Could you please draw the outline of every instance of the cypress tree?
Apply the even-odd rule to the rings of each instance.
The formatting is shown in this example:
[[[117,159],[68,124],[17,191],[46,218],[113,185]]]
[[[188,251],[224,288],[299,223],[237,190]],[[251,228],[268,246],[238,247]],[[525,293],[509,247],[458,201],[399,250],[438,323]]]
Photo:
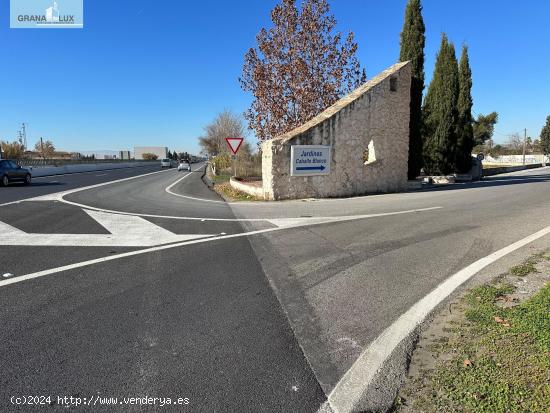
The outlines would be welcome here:
[[[548,116],[544,127],[541,132],[540,138],[542,150],[545,155],[550,155],[550,116]]]
[[[412,65],[411,99],[410,106],[409,143],[408,175],[410,179],[415,179],[418,175],[422,167],[423,159],[422,118],[422,97],[424,86],[424,58],[425,36],[425,27],[422,15],[422,6],[420,0],[409,0],[406,8],[403,29],[401,33],[401,40],[400,61],[410,61]]]
[[[424,133],[424,163],[426,171],[430,174],[446,174],[454,172],[455,167],[458,115],[457,107],[459,90],[458,69],[458,63],[456,58],[454,45],[448,42],[447,36],[443,33],[440,50],[437,55],[434,74],[424,101],[423,113]]]
[[[472,80],[472,74],[469,62],[468,49],[466,45],[463,45],[459,68],[459,85],[458,108],[458,124],[457,137],[456,166],[458,171],[462,173],[468,172],[471,167],[471,155],[474,145],[473,120],[471,110],[473,105],[473,101],[471,96]]]
[[[367,82],[367,78],[366,71],[365,69],[362,69],[362,72],[360,80],[360,85],[361,85]]]

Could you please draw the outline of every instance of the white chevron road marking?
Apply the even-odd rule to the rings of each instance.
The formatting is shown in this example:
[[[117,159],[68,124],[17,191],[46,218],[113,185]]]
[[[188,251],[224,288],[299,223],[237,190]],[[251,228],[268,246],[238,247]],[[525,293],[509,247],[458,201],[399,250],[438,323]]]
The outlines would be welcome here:
[[[86,213],[100,224],[112,234],[117,235],[128,235],[141,236],[145,234],[156,237],[163,238],[169,238],[175,236],[175,234],[138,216],[122,215],[108,213],[104,212],[88,210],[84,210]]]
[[[211,237],[219,234],[187,234],[177,235],[138,216],[120,215],[97,211],[83,210],[107,230],[111,234],[49,234],[27,233],[0,221],[0,232],[2,236],[0,240],[0,245],[25,246],[56,246],[89,247],[148,247],[203,238]]]
[[[1,221],[0,222],[0,234],[2,234],[2,236],[8,235],[12,235],[25,234],[24,232],[19,229],[12,226]],[[1,236],[0,239],[2,238]]]
[[[67,271],[112,261],[160,251],[193,245],[211,242],[218,242],[224,240],[231,240],[242,237],[246,237],[284,230],[288,228],[294,228],[314,226],[324,224],[320,221],[313,224],[305,222],[292,227],[277,227],[251,231],[226,235],[204,236],[205,238],[154,246],[147,248],[111,255],[54,268],[43,270],[37,272],[20,275],[16,277],[4,280],[0,280],[0,288],[5,286]],[[416,213],[427,211],[433,211],[441,208],[440,207],[385,213],[360,216],[358,219],[374,218],[399,214]]]

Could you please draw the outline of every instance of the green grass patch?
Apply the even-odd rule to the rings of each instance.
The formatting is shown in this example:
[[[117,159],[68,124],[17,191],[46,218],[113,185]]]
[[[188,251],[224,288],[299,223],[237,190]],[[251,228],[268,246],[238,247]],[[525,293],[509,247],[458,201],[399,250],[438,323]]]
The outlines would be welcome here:
[[[243,192],[237,190],[231,186],[229,182],[221,182],[223,183],[218,183],[214,185],[214,190],[221,195],[226,199],[230,201],[261,201],[262,199],[256,197]]]
[[[221,174],[217,175],[214,175],[212,179],[212,180],[214,184],[218,184],[226,182],[229,182],[231,177],[231,174]]]
[[[502,308],[495,304],[498,298],[512,292],[514,287],[506,284],[492,284],[475,288],[466,296],[467,308],[464,322],[455,328],[448,341],[442,340],[435,343],[441,352],[451,356],[442,361],[438,361],[434,370],[427,373],[413,399],[413,411],[434,412],[514,412],[548,413],[550,409],[550,285],[546,285],[539,293],[516,307]],[[396,405],[396,411],[401,409]]]
[[[514,275],[522,277],[527,275],[531,273],[537,272],[535,265],[546,256],[543,254],[538,254],[531,257],[521,264],[510,268],[510,273]]]

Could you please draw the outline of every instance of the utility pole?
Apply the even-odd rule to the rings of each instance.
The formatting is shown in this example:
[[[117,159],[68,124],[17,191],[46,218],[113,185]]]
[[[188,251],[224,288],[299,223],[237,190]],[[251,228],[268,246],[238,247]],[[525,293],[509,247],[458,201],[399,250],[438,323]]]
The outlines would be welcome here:
[[[25,151],[28,150],[27,143],[26,128],[27,124],[23,122],[22,125],[23,144]]]
[[[527,136],[526,129],[524,129],[524,134],[523,151],[523,166],[527,165],[526,164],[526,150]]]
[[[40,137],[40,141],[41,153],[44,160],[45,158],[45,156],[43,146],[43,139],[44,138]]]

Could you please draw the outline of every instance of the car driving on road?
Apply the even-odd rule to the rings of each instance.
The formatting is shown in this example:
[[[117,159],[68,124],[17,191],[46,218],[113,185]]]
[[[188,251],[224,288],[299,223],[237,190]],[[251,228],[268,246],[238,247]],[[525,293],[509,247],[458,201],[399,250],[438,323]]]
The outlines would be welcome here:
[[[178,171],[191,171],[191,167],[190,163],[186,160],[180,160],[180,162],[178,166]]]
[[[172,161],[170,159],[166,158],[161,160],[161,168],[165,168],[166,167],[171,168],[172,166]]]
[[[5,159],[1,160],[0,158],[0,186],[7,186],[11,182],[19,181],[27,184],[31,184],[32,179],[32,175],[30,169],[24,168],[17,164],[14,160]]]

